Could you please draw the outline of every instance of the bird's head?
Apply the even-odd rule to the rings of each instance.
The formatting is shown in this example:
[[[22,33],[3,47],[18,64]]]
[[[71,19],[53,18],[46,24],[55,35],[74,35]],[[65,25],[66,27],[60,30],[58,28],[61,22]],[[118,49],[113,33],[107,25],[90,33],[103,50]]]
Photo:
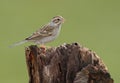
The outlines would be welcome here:
[[[62,16],[56,16],[52,18],[51,23],[53,25],[59,25],[65,22],[63,21],[65,20]]]

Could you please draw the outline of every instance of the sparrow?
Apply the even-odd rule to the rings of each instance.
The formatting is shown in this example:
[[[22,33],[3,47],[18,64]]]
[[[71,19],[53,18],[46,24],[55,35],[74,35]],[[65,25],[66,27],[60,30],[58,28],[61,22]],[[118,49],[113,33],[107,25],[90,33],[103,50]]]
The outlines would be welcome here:
[[[64,22],[64,18],[61,16],[57,16],[53,17],[49,23],[45,25],[41,28],[39,29],[30,36],[21,41],[14,44],[9,47],[12,47],[17,46],[23,44],[27,42],[33,42],[38,45],[38,44],[42,45],[48,42],[50,42],[56,39],[58,36],[60,32],[61,28],[61,26]]]

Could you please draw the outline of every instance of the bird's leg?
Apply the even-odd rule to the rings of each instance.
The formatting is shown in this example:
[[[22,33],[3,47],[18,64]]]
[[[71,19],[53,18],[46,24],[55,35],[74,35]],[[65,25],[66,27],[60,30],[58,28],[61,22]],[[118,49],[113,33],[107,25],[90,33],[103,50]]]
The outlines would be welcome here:
[[[40,47],[43,53],[47,52],[46,51],[46,46],[43,44],[41,44]]]

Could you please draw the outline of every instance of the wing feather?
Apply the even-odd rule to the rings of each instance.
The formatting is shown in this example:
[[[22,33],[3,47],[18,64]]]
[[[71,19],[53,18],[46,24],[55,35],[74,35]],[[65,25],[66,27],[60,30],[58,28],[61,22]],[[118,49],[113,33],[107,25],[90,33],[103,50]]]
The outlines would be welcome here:
[[[25,39],[28,40],[41,39],[48,36],[51,36],[53,31],[55,27],[50,26],[48,25],[44,25],[46,26],[42,26],[44,27],[40,29],[35,32],[30,36],[27,38]]]

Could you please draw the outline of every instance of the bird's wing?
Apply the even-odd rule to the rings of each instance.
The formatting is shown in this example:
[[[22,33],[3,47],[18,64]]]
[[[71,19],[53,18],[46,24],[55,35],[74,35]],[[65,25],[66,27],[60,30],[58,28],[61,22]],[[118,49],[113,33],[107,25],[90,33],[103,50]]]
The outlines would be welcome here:
[[[41,39],[48,36],[51,36],[54,29],[55,28],[48,25],[44,25],[46,26],[42,26],[44,27],[40,29],[33,33],[32,35],[25,39],[28,40]]]

